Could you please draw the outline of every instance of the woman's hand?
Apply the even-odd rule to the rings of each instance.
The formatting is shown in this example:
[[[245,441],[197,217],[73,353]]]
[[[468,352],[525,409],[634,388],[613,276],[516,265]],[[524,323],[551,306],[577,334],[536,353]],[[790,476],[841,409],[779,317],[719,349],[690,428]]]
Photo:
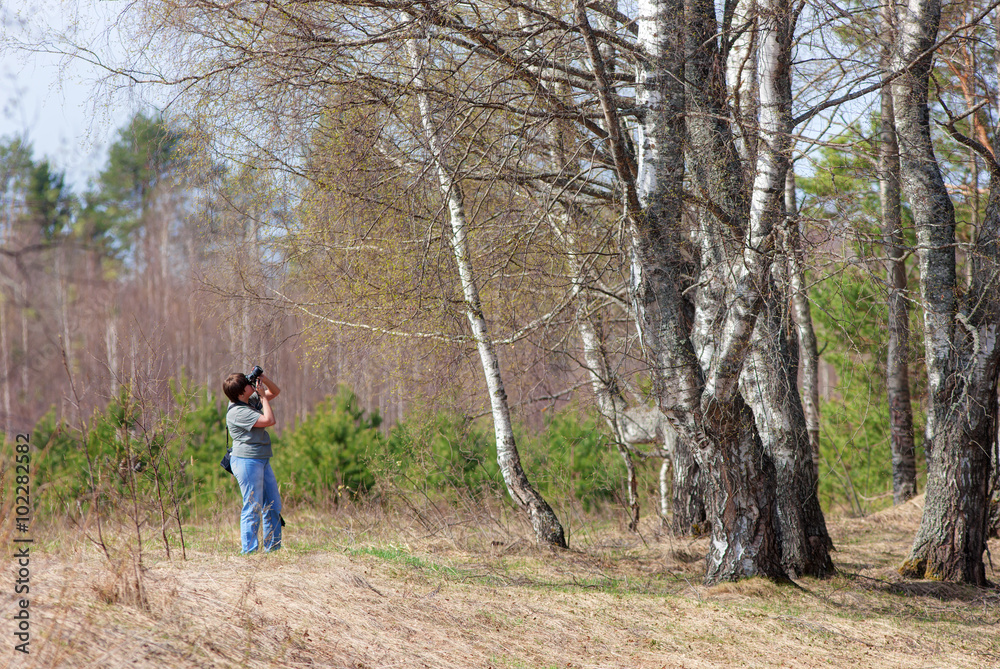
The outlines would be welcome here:
[[[280,392],[280,388],[271,380],[265,375],[261,373],[260,380],[264,386],[263,392],[258,387],[258,395],[263,399],[271,400],[278,396]]]

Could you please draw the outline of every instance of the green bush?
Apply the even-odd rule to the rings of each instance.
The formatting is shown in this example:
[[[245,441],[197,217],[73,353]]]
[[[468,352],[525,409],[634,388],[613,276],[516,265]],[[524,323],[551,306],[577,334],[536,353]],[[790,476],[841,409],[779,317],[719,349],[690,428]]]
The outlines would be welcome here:
[[[173,492],[181,502],[181,518],[238,503],[239,489],[234,478],[219,466],[229,443],[224,403],[208,390],[194,386],[182,378],[171,383],[175,409],[170,415],[152,409],[145,416],[124,389],[118,399],[87,422],[86,449],[81,431],[57,421],[54,408],[38,422],[31,441],[41,449],[33,458],[39,513],[71,516],[86,511],[92,503],[127,497],[130,485],[151,504]],[[494,434],[488,417],[476,422],[456,413],[436,412],[427,416],[416,410],[386,435],[380,431],[380,416],[361,409],[356,394],[342,386],[336,395],[320,401],[307,417],[272,438],[274,449],[273,464],[285,502],[321,506],[370,493],[378,480],[440,499],[461,495],[506,495],[497,461]],[[625,471],[601,421],[595,414],[568,410],[551,415],[543,432],[534,435],[519,427],[517,438],[526,472],[543,495],[556,501],[576,498],[587,509],[614,499]],[[153,463],[160,469],[158,488]]]
[[[621,458],[613,444],[603,420],[594,412],[581,412],[571,408],[548,417],[544,431],[535,436],[522,435],[520,440],[523,445],[526,469],[542,495],[548,499],[573,498],[579,500],[586,511],[615,499],[616,490],[621,489],[625,475],[625,469]]]
[[[502,489],[503,485],[496,458],[495,441],[492,430],[481,427],[457,413],[437,412],[429,418],[412,416],[394,426],[387,442],[387,456],[379,465],[379,476],[392,480],[402,487],[432,493],[454,490],[473,496]]]
[[[54,514],[61,515],[75,507],[78,501],[88,499],[89,485],[87,460],[81,438],[56,419],[56,411],[54,406],[39,420],[31,434],[31,443],[40,450],[32,455],[34,471],[32,494],[36,513],[44,515]]]
[[[378,430],[381,420],[378,413],[368,414],[359,405],[357,395],[342,385],[335,397],[327,397],[316,406],[312,413],[279,438],[273,438],[274,455],[271,462],[278,478],[284,500],[320,504],[330,500],[336,503],[341,497],[363,495],[375,485],[375,478],[368,466],[370,459],[385,452],[384,437]]]

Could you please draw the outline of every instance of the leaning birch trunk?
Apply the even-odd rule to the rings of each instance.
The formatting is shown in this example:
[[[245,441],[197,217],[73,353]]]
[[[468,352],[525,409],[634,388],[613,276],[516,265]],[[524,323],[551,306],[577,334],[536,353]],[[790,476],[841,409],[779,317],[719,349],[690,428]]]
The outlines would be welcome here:
[[[421,43],[424,38],[420,36],[407,39],[407,48],[414,74],[413,80],[426,141],[437,172],[441,194],[447,200],[452,233],[450,240],[460,277],[466,308],[466,314],[476,342],[488,389],[495,430],[498,463],[508,491],[513,500],[529,515],[537,540],[541,543],[565,548],[567,546],[562,526],[550,506],[532,486],[522,467],[513,432],[509,406],[502,379],[499,362],[482,308],[467,241],[467,222],[461,188],[447,164],[444,142],[439,133],[426,89],[426,49]]]
[[[582,348],[583,357],[595,396],[598,410],[611,430],[617,448],[626,468],[626,484],[629,512],[629,529],[634,532],[638,526],[640,511],[637,476],[628,438],[629,426],[628,408],[619,386],[618,380],[609,367],[601,341],[591,315],[592,306],[588,297],[586,271],[580,261],[574,234],[575,224],[572,205],[562,204],[560,214],[552,214],[562,220],[558,223],[552,221],[553,231],[564,247],[570,271],[576,313],[575,317]],[[550,139],[555,147],[559,145],[558,138],[552,132]]]
[[[629,529],[635,531],[638,527],[640,511],[637,474],[632,453],[636,445],[653,445],[652,449],[644,454],[660,457],[669,460],[674,452],[676,435],[666,418],[658,409],[640,405],[630,406],[626,400],[619,379],[612,369],[591,314],[593,307],[588,296],[589,279],[585,268],[580,261],[580,253],[572,232],[576,223],[572,205],[560,205],[559,223],[552,221],[552,229],[565,249],[575,296],[577,330],[580,337],[584,363],[590,378],[598,409],[611,431],[626,468],[626,482],[630,514]]]
[[[607,363],[605,350],[592,319],[592,301],[589,296],[589,279],[587,270],[581,260],[575,233],[582,218],[573,202],[562,201],[563,194],[552,192],[553,199],[557,201],[557,211],[548,217],[555,234],[563,246],[571,274],[577,325],[586,364],[599,411],[611,430],[617,448],[626,470],[626,489],[629,514],[629,531],[637,531],[640,517],[637,473],[627,435],[628,409],[617,378]],[[568,129],[565,120],[555,118],[547,125],[546,132],[550,147],[548,152],[553,171],[576,173],[578,168],[567,155]],[[525,33],[525,45],[530,55],[538,51],[537,42],[531,32],[534,28],[526,6],[518,10],[519,25]],[[614,52],[612,45],[603,45],[602,52],[604,59],[612,59]],[[557,83],[553,88],[561,94],[566,95],[563,84]]]
[[[671,464],[669,459],[665,458],[661,461],[659,476],[659,484],[660,506],[661,526],[666,527],[669,521],[667,520],[669,516],[671,508],[670,499],[671,495],[670,488],[670,476]]]
[[[910,555],[899,569],[904,576],[986,585],[984,558],[988,520],[988,489],[996,427],[996,402],[1000,323],[1000,168],[993,162],[988,206],[971,255],[973,281],[965,295],[960,298],[956,272],[955,211],[933,151],[928,104],[929,79],[933,57],[929,50],[936,40],[941,14],[940,0],[911,0],[901,18],[894,70],[916,63],[892,83],[894,114],[900,149],[902,186],[913,213],[917,238],[928,389],[927,444],[928,473],[922,519]]]
[[[889,405],[894,504],[902,504],[917,494],[916,465],[912,411],[908,372],[909,328],[908,308],[905,296],[907,287],[900,196],[900,159],[895,127],[891,86],[887,83],[881,89],[881,120],[879,150],[879,173],[883,239],[886,252],[888,297],[887,302],[887,317],[888,337],[886,358],[887,397]],[[883,49],[884,70],[888,71],[891,65],[891,41],[895,31],[895,10],[887,4],[881,11],[886,43]]]

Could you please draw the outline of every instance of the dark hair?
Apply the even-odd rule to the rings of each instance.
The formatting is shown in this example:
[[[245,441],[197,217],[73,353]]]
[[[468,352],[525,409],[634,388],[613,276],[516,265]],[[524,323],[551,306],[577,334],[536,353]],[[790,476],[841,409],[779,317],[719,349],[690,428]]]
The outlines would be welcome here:
[[[247,385],[251,385],[244,373],[232,373],[227,377],[223,383],[223,390],[225,395],[233,402],[238,402],[240,397]]]

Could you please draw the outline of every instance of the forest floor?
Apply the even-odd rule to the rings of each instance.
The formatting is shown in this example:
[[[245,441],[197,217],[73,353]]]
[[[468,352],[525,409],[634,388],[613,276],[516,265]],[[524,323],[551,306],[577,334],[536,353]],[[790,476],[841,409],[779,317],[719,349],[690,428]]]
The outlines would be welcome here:
[[[141,580],[135,577],[133,552],[116,563],[69,530],[39,529],[30,557],[30,655],[14,652],[15,560],[3,560],[0,667],[337,667],[377,669],[393,667],[482,668],[839,667],[1000,667],[1000,592],[956,585],[902,580],[895,570],[908,551],[920,518],[920,498],[908,504],[860,519],[829,519],[839,575],[780,586],[760,579],[709,587],[702,585],[707,539],[678,539],[659,532],[659,519],[648,519],[640,536],[623,530],[613,521],[570,517],[571,550],[555,551],[534,547],[525,528],[507,514],[465,514],[424,509],[388,516],[380,511],[353,509],[324,514],[289,511],[283,551],[249,557],[239,556],[235,517],[186,525],[186,560],[175,546],[170,559],[152,543],[143,550]],[[108,544],[128,545],[105,528]],[[988,563],[988,578],[998,583],[1000,574]]]

